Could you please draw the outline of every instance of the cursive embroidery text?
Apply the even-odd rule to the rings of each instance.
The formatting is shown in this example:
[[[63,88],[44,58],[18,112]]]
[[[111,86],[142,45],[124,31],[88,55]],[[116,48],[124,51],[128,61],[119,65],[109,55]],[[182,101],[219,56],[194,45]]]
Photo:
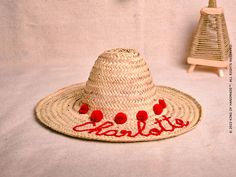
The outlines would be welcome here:
[[[126,129],[119,130],[111,129],[114,125],[114,123],[110,121],[106,121],[101,124],[94,122],[90,121],[73,127],[73,130],[77,132],[86,132],[92,134],[92,133],[98,136],[107,136],[122,137],[126,136],[129,137],[146,136],[144,137],[153,136],[158,136],[162,134],[164,132],[172,132],[176,129],[185,127],[189,125],[189,121],[184,122],[183,120],[176,118],[175,118],[173,122],[170,121],[171,117],[169,117],[163,116],[162,119],[155,119],[154,125],[156,123],[157,127],[146,130],[146,123],[147,122],[138,120],[137,123],[137,132],[134,132],[130,130],[124,130]]]

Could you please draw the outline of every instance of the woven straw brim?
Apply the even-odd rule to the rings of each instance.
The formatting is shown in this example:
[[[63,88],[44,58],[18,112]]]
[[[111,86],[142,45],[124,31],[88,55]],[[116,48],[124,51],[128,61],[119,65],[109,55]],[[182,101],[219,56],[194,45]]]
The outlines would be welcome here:
[[[78,138],[93,140],[105,141],[112,142],[128,142],[145,141],[158,140],[172,137],[180,135],[191,130],[196,126],[200,119],[202,112],[200,104],[193,98],[191,96],[172,88],[163,86],[156,86],[157,90],[157,93],[156,97],[161,99],[162,98],[166,101],[167,107],[164,115],[182,119],[184,122],[189,121],[189,125],[186,127],[180,129],[176,129],[172,132],[164,132],[158,136],[150,136],[146,137],[141,135],[134,137],[130,137],[126,136],[122,137],[106,136],[98,136],[93,133],[83,132],[77,132],[73,130],[74,125],[75,126],[89,121],[89,115],[85,114],[80,114],[73,108],[76,102],[77,102],[82,98],[82,94],[85,87],[85,83],[70,86],[62,89],[50,95],[43,99],[37,104],[36,109],[36,115],[39,121],[48,127],[54,130],[63,134]],[[120,125],[116,125],[114,129],[121,130],[121,129],[130,130],[137,132],[137,122],[131,122],[131,123]],[[148,130],[156,126],[153,124],[154,120],[148,120],[145,130],[146,128]],[[154,117],[159,119],[159,116]]]

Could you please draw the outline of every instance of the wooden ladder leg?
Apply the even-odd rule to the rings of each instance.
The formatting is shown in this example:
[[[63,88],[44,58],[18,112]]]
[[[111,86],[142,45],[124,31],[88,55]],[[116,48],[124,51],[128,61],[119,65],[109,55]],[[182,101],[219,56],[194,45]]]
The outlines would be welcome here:
[[[223,68],[219,68],[218,71],[219,78],[220,77],[224,77],[224,69]]]
[[[193,72],[196,66],[195,64],[191,64],[188,70],[188,74],[189,73]]]

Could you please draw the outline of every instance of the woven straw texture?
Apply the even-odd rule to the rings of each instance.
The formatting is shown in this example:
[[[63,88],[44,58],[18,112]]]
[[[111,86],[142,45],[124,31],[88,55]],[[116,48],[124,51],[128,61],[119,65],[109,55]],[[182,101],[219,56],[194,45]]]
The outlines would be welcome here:
[[[189,56],[193,58],[204,59],[222,61],[228,60],[229,56],[230,42],[228,34],[228,32],[224,15],[223,10],[221,14],[209,14],[202,11],[201,10],[201,15],[197,29],[193,39],[192,45],[190,49],[190,54]],[[209,8],[216,9],[216,1],[210,0],[209,3]]]
[[[209,2],[208,7],[212,8],[216,8],[217,7],[217,3],[216,0],[209,0]]]
[[[47,126],[59,132],[73,137],[96,140],[115,142],[130,142],[155,140],[167,138],[179,135],[192,129],[199,122],[201,115],[201,106],[195,99],[190,96],[175,89],[167,87],[154,85],[147,65],[139,53],[132,49],[112,49],[101,54],[96,61],[93,67],[87,82],[70,86],[60,90],[48,96],[40,101],[36,108],[36,114],[38,119]],[[184,121],[189,121],[189,126],[170,132],[164,132],[158,136],[152,136],[146,137],[142,136],[132,137],[128,137],[98,136],[92,133],[84,132],[77,132],[72,129],[75,125],[82,124],[89,121],[89,116],[92,111],[97,109],[101,110],[105,116],[101,122],[108,121],[112,121],[118,112],[124,112],[128,119],[126,123],[121,125],[116,125],[114,129],[119,130],[123,129],[137,132],[137,122],[136,115],[139,110],[146,110],[148,113],[148,118],[146,122],[146,128],[148,130],[155,127],[154,122],[155,118],[160,118],[164,115],[173,117],[180,118]],[[167,105],[167,107],[161,115],[155,115],[153,111],[153,105],[157,103],[159,99],[164,99]],[[78,112],[80,105],[86,103],[89,105],[89,112],[86,114],[79,114]]]

